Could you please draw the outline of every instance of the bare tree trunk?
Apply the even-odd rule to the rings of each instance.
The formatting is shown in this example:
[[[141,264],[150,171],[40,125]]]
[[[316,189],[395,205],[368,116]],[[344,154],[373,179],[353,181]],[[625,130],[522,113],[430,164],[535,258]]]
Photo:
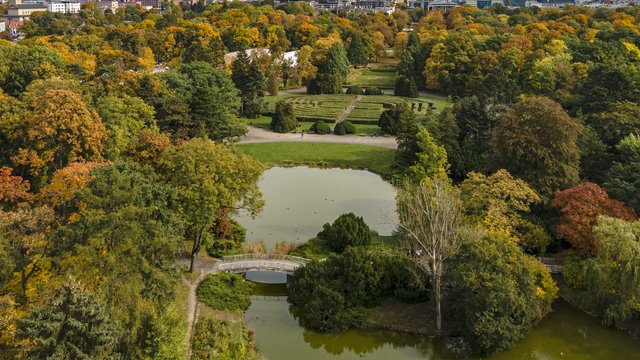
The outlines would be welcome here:
[[[421,250],[418,261],[431,275],[432,287],[432,292],[437,329],[442,330],[442,314],[441,310],[442,292],[442,277],[445,271],[445,264],[448,258],[456,252],[459,246],[459,239],[458,232],[460,212],[459,200],[452,186],[444,179],[436,179],[424,182],[418,185],[407,182],[398,192],[397,200],[398,204],[399,228],[403,230],[411,248],[417,248]]]
[[[202,233],[202,231],[198,231],[197,235],[196,233],[196,238],[193,245],[191,253],[190,269],[189,270],[190,273],[193,273],[196,258],[200,251],[200,245]]]

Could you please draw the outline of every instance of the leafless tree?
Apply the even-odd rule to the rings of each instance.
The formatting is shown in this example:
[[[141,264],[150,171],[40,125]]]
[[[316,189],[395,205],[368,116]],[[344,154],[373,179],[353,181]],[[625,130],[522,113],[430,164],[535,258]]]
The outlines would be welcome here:
[[[458,250],[460,243],[459,233],[461,213],[459,198],[456,191],[446,179],[435,179],[416,184],[407,181],[398,191],[397,200],[399,227],[412,249],[417,249],[412,256],[417,256],[417,262],[430,274],[432,283],[432,294],[435,304],[436,321],[438,330],[441,330],[442,320],[441,306],[442,294],[442,278],[445,271],[446,261]]]

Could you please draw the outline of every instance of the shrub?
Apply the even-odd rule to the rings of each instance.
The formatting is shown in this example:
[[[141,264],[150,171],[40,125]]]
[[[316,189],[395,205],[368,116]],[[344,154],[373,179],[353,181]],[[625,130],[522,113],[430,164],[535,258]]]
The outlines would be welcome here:
[[[292,255],[314,260],[319,260],[327,258],[328,256],[332,254],[332,249],[328,246],[327,241],[317,238],[313,238],[300,245],[294,250],[290,253]]]
[[[276,132],[283,133],[289,132],[297,128],[298,122],[295,116],[293,106],[292,104],[284,101],[285,100],[281,100],[276,103],[274,112],[272,116],[271,128]]]
[[[357,86],[349,86],[346,91],[346,94],[361,95],[365,94],[361,87]]]
[[[228,321],[211,318],[203,318],[196,324],[193,342],[193,360],[218,359],[251,359],[255,358],[251,348],[248,331],[242,321]]]
[[[347,121],[343,121],[338,123],[337,123],[334,129],[334,133],[337,135],[355,134],[356,133],[356,129],[354,125],[351,122]]]
[[[208,275],[198,287],[197,292],[198,300],[204,303],[214,309],[219,310],[247,310],[251,303],[250,296],[253,290],[254,284],[243,279],[242,275],[236,274],[221,273],[216,275]]]
[[[316,134],[323,135],[331,133],[331,129],[324,121],[318,120],[320,121],[316,121],[310,128],[310,131]]]
[[[563,266],[563,278],[566,284],[574,288],[579,289],[585,289],[585,267],[584,260],[581,256],[577,255],[571,255],[564,258]]]
[[[376,87],[370,87],[372,88],[367,88],[364,93],[366,95],[383,95],[383,91]]]
[[[359,217],[352,213],[340,215],[331,225],[327,223],[323,226],[323,230],[316,236],[321,239],[326,240],[329,247],[333,250],[339,253],[343,252],[348,246],[366,246],[371,243],[372,235],[371,230],[361,217]]]

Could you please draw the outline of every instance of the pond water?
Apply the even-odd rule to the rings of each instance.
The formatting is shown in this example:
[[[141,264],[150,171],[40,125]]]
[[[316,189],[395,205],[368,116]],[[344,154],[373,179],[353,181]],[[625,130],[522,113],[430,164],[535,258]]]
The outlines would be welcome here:
[[[267,249],[272,249],[276,242],[284,240],[299,243],[316,236],[324,223],[332,222],[341,214],[351,212],[363,217],[367,224],[381,235],[390,235],[394,229],[397,218],[395,214],[395,198],[396,192],[393,186],[383,180],[377,175],[367,171],[343,169],[323,169],[304,167],[296,167],[290,168],[274,167],[266,170],[258,183],[266,203],[261,213],[254,219],[244,212],[234,218],[247,229],[246,237],[248,242],[264,241]]]
[[[272,248],[275,242],[283,240],[302,242],[314,236],[325,222],[331,222],[341,213],[352,212],[364,217],[366,222],[383,236],[393,232],[395,219],[394,206],[395,189],[374,174],[363,171],[335,169],[313,169],[305,167],[291,168],[272,168],[266,171],[259,183],[267,204],[261,216],[253,220],[246,216],[236,218],[247,228],[248,241],[264,241],[268,248]],[[335,360],[368,359],[374,360],[435,359],[450,360],[469,359],[453,351],[460,346],[454,342],[446,343],[441,340],[387,331],[351,330],[338,334],[322,334],[303,329],[289,312],[286,297],[286,286],[278,283],[286,282],[286,275],[274,273],[252,272],[247,274],[247,279],[262,283],[256,286],[252,303],[245,316],[249,328],[254,331],[255,344],[268,359],[277,360]],[[640,343],[622,333],[604,327],[591,317],[565,304],[558,303],[552,314],[542,321],[521,341],[509,351],[493,356],[490,360],[640,360]]]

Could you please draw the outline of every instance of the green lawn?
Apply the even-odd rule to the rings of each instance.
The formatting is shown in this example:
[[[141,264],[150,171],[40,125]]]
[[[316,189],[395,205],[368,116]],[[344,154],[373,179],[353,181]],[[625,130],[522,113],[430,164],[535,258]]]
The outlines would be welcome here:
[[[274,165],[303,164],[368,169],[383,175],[393,173],[395,150],[386,148],[364,145],[332,143],[288,142],[276,142],[272,143],[240,144],[235,146],[236,150],[241,153],[247,154],[265,163]]]
[[[376,87],[382,89],[393,89],[395,85],[395,73],[396,71],[395,66],[377,66],[379,67],[369,68],[370,67],[355,69],[357,68],[351,69],[346,81],[346,86],[355,85],[363,88]]]

